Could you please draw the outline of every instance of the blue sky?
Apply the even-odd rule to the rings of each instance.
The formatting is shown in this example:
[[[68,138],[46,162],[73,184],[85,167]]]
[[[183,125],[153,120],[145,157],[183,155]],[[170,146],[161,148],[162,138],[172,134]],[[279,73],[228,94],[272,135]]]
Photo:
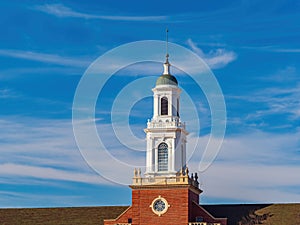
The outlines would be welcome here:
[[[41,207],[64,206],[129,205],[131,200],[130,188],[103,178],[90,167],[81,155],[74,137],[72,125],[72,104],[77,85],[89,65],[105,52],[129,42],[148,40],[165,40],[165,27],[169,28],[169,41],[189,49],[202,58],[211,69],[218,81],[225,99],[227,114],[227,129],[222,147],[214,163],[200,175],[203,203],[300,202],[300,196],[300,42],[300,2],[291,0],[259,1],[154,1],[145,2],[137,1],[12,1],[0,1],[0,22],[1,26],[0,49],[0,207]],[[163,72],[160,63],[140,63],[119,71],[108,81],[99,97],[99,102],[96,109],[98,131],[110,152],[124,162],[144,165],[144,152],[133,153],[117,139],[111,125],[111,111],[114,100],[122,88],[139,77],[158,76]],[[210,129],[210,110],[204,95],[183,72],[173,68],[172,72],[178,79],[180,87],[191,96],[201,121],[201,133],[194,132],[193,119],[186,108],[181,108],[183,121],[187,121],[187,128],[190,132],[188,143],[192,145],[197,139],[205,147]],[[138,101],[130,110],[130,127],[138,141],[134,143],[138,149],[145,149],[143,129],[152,114],[151,88],[155,85],[150,83],[143,89],[149,96]],[[132,171],[123,171],[116,165],[108,165],[104,160],[95,159],[110,176],[130,184]],[[198,149],[189,162],[191,170],[196,171],[203,149]],[[143,95],[140,87],[129,95]],[[169,60],[172,64],[172,53]]]

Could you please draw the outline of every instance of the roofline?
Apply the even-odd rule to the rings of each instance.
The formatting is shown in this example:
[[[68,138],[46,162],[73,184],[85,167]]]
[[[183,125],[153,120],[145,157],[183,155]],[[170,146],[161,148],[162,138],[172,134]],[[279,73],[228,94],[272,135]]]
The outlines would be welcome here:
[[[113,219],[105,219],[102,221],[116,221],[122,216],[130,209],[133,207],[131,206],[129,206],[125,211],[120,214],[117,218]]]
[[[196,202],[194,200],[193,202],[196,206],[200,208],[213,219],[217,220],[222,219],[226,219],[226,220],[229,218],[224,218],[226,217],[222,218],[223,217],[217,218],[215,217],[209,213],[209,212]]]

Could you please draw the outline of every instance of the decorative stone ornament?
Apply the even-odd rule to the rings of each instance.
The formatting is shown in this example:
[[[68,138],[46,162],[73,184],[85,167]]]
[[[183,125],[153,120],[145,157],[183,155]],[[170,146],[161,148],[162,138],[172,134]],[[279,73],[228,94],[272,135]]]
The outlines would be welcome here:
[[[158,197],[154,199],[149,207],[152,209],[153,213],[154,213],[159,216],[160,216],[166,213],[168,209],[170,206],[165,198],[163,198],[159,195]]]

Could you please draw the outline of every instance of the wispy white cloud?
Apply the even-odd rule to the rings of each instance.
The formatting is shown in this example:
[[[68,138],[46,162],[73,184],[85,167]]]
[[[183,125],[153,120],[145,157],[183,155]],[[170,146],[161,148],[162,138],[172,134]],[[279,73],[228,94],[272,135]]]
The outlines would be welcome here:
[[[39,5],[34,7],[34,9],[52,15],[59,17],[71,17],[75,18],[92,19],[110,20],[121,21],[160,21],[165,20],[169,17],[165,16],[133,16],[113,15],[100,15],[84,13],[76,11],[70,8],[65,6],[62,4],[46,4],[44,5]]]
[[[7,117],[0,120],[0,127],[2,128],[0,132],[1,155],[0,162],[2,164],[10,163],[11,164],[20,164],[25,163],[26,165],[37,166],[41,166],[64,169],[72,171],[82,171],[86,172],[90,170],[84,162],[76,146],[72,131],[71,123],[66,120],[48,120],[19,117]]]
[[[100,170],[98,174],[90,168],[76,145],[75,138],[73,134],[71,121],[56,119],[55,120],[35,119],[14,117],[0,120],[0,144],[1,148],[0,169],[0,178],[1,182],[7,182],[7,177],[10,178],[9,182],[16,180],[26,182],[31,178],[81,182],[88,183],[108,184],[110,179],[117,180],[119,175],[120,183],[126,184],[130,183],[132,171],[131,168],[127,171],[118,170],[118,166],[122,166],[123,164],[134,165],[139,162],[141,166],[144,160],[140,154],[134,158],[136,152],[131,152],[118,143],[111,132],[110,125],[104,124],[100,125],[100,137],[105,140],[110,140],[105,144],[109,145],[108,149],[115,158],[115,164],[112,170],[112,164],[97,157],[93,157],[93,162],[89,161],[88,163],[96,164],[100,165]],[[127,145],[138,144],[131,141]],[[102,171],[107,171],[107,173],[102,174]],[[121,171],[117,175],[115,171]],[[95,148],[99,147],[95,144]],[[102,179],[104,175],[106,179]]]
[[[289,192],[288,188],[292,186],[296,187],[300,186],[299,179],[300,172],[298,151],[300,147],[298,141],[299,133],[274,134],[258,131],[251,133],[247,133],[232,137],[227,137],[224,142],[221,151],[216,160],[201,176],[201,182],[204,193],[207,197],[236,199],[238,201],[280,202],[299,201],[300,196]],[[12,120],[7,118],[0,121],[1,130],[0,135],[1,148],[0,177],[2,183],[17,181],[21,183],[32,182],[33,179],[48,181],[72,181],[90,184],[108,184],[109,182],[99,176],[88,167],[76,146],[70,121],[60,120],[36,120],[21,118]],[[94,156],[94,161],[100,164],[101,169],[109,179],[118,180],[123,184],[127,184],[131,182],[132,169],[128,165],[128,171],[120,170],[122,162],[131,165],[144,165],[145,153],[139,154],[128,151],[110,135],[116,135],[111,132],[110,124],[100,124],[99,135],[111,147],[110,151],[120,162],[112,164]],[[208,140],[208,136],[199,137],[191,133],[188,138],[189,155],[194,153],[188,163],[191,172],[197,171],[201,157]],[[130,141],[130,134],[128,134],[128,145],[137,145]],[[146,145],[141,141],[138,147],[143,149]],[[193,147],[198,140],[200,148],[194,149]],[[271,186],[273,191],[269,192]],[[220,183],[223,184],[220,190]]]
[[[82,195],[75,194],[73,191],[68,194],[54,193],[45,194],[47,193],[29,193],[23,189],[24,190],[12,191],[0,191],[0,195],[2,200],[0,206],[6,208],[15,208],[22,207],[20,208],[29,207],[42,207],[65,206],[71,206],[78,205],[82,206],[82,202],[86,197],[83,192]],[[52,186],[54,183],[46,182],[38,185],[44,185],[48,188]],[[32,179],[33,184],[36,180]],[[76,189],[76,187],[73,188]]]
[[[298,72],[295,66],[287,66],[281,69],[280,69],[274,73],[272,73],[269,75],[263,75],[258,78],[260,82],[261,81],[274,82],[278,82],[278,84],[282,84],[290,82],[291,82],[293,85],[295,81],[297,82],[299,78]]]
[[[19,97],[19,95],[12,90],[7,88],[3,88],[5,89],[0,89],[0,99],[4,99],[13,98]]]
[[[283,53],[300,53],[300,48],[284,48],[277,46],[269,45],[265,45],[267,46],[244,46],[240,48],[246,49],[260,51],[274,52]]]
[[[84,67],[62,66],[61,67],[59,63],[57,66],[52,65],[46,66],[47,65],[42,65],[38,67],[25,67],[11,68],[0,70],[0,80],[6,80],[13,79],[19,76],[24,75],[29,75],[27,74],[34,75],[47,75],[51,74],[51,75],[55,74],[72,75],[82,75],[83,71],[84,71]]]
[[[16,58],[35,61],[54,64],[59,65],[67,66],[80,67],[87,67],[91,61],[87,59],[82,59],[66,57],[55,54],[49,54],[36,52],[19,50],[5,49],[0,49],[0,55],[2,56]]]
[[[204,53],[201,48],[198,47],[196,43],[191,40],[193,39],[188,39],[187,42],[188,46],[198,55],[206,62],[211,69],[216,69],[221,68],[225,66],[231,62],[235,60],[236,60],[237,56],[235,52],[226,50],[223,48],[219,48],[215,50],[212,50],[207,53]]]
[[[295,133],[276,134],[264,132],[258,130],[242,134],[225,138],[221,150],[215,162],[207,170],[200,174],[201,185],[204,190],[204,194],[208,200],[210,197],[222,199],[232,199],[232,201],[245,202],[300,202],[300,197],[299,193],[291,193],[290,188],[300,188],[299,178],[300,170],[299,164],[300,158],[298,153],[300,149],[299,140],[299,131]],[[189,162],[189,167],[191,172],[198,170],[200,158],[203,150],[197,149]],[[199,139],[201,146],[205,145],[208,137],[204,136]],[[189,142],[193,141],[195,137],[190,137]]]
[[[228,96],[228,98],[242,100],[253,103],[258,103],[264,106],[260,109],[259,109],[254,112],[249,112],[248,116],[247,116],[246,120],[252,120],[256,118],[263,118],[266,116],[271,116],[275,115],[284,114],[292,121],[294,121],[300,118],[299,107],[300,109],[300,84],[297,83],[292,86],[286,87],[277,87],[265,88],[265,89],[253,92],[253,94],[245,96]]]
[[[276,166],[254,165],[250,166],[236,163],[232,164],[228,163],[214,163],[206,173],[202,175],[201,184],[204,191],[203,195],[206,195],[207,199],[211,197],[215,199],[217,198],[222,199],[232,199],[233,202],[254,203],[276,203],[300,202],[300,195],[298,191],[291,191],[292,189],[299,190],[300,184],[299,180],[300,168],[299,166]]]
[[[64,170],[41,166],[34,166],[17,164],[7,163],[5,164],[1,164],[0,167],[0,175],[3,176],[15,176],[19,177],[19,176],[42,179],[45,179],[69,181],[88,183],[93,183],[97,184],[104,183],[104,180],[99,176],[95,174],[91,173],[84,173]]]
[[[242,95],[227,95],[226,97],[229,103],[230,104],[235,102],[239,103],[238,107],[244,105],[250,109],[244,114],[240,113],[238,118],[229,117],[228,122],[237,125],[245,125],[245,123],[253,127],[257,127],[277,130],[290,128],[293,129],[297,128],[299,123],[300,117],[300,84],[298,80],[299,75],[297,69],[293,66],[288,66],[273,73],[257,77],[257,87],[253,90],[251,88],[251,93],[247,93]],[[281,119],[277,120],[273,124],[273,119],[277,116],[281,116]]]
[[[284,88],[269,88],[263,91],[260,96],[262,96],[255,101],[265,103],[269,106],[268,110],[264,110],[260,111],[261,113],[266,114],[279,114],[286,113],[290,115],[292,120],[300,118],[299,112],[300,104],[300,85],[299,83],[296,87],[283,89]]]
[[[293,48],[295,49],[291,48],[279,48],[277,49],[276,49],[271,50],[275,52],[290,53],[300,53],[300,49],[298,48]]]

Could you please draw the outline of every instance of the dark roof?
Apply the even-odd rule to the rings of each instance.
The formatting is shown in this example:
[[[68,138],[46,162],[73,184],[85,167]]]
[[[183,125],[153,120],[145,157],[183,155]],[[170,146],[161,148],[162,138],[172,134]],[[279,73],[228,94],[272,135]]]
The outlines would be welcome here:
[[[104,219],[113,219],[117,217],[129,207],[127,206],[102,206],[100,207],[82,207],[60,208],[36,208],[14,209],[0,209],[0,224],[11,225],[27,225],[31,224],[42,225],[65,225],[70,224],[75,225],[80,224],[84,225],[93,224],[102,225]],[[300,224],[300,204],[232,204],[228,205],[200,205],[215,217],[228,217],[228,225],[238,225],[236,224],[245,225],[254,224],[258,221],[259,223],[277,225],[285,224],[286,225],[291,225]]]
[[[300,224],[300,204],[230,204],[226,205],[200,205],[204,208],[209,212],[215,217],[228,217],[227,224],[230,225],[245,225],[256,224],[287,225],[291,225]]]
[[[230,225],[237,225],[239,221],[240,221],[250,213],[262,208],[268,207],[271,204],[240,204],[236,205],[200,205],[209,212],[215,217],[220,218],[227,218],[227,224]]]
[[[81,207],[59,208],[39,208],[5,209],[0,209],[0,224],[11,225],[70,225],[70,224],[75,225],[103,225],[103,219],[116,218],[129,207],[127,206],[104,206],[102,207]]]

